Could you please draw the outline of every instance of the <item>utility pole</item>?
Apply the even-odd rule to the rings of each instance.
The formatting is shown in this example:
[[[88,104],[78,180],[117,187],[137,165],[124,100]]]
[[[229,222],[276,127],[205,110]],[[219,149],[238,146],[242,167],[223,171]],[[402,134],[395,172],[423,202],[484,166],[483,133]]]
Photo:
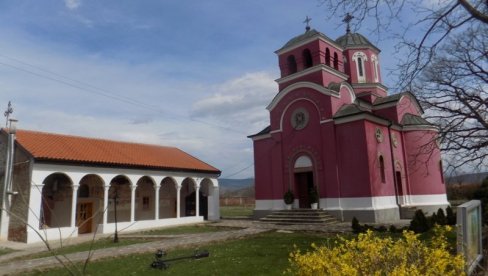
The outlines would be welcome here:
[[[9,101],[7,110],[5,111],[4,115],[7,121],[6,126],[8,127],[6,130],[8,134],[8,139],[6,149],[6,155],[4,175],[4,180],[2,192],[2,201],[1,208],[2,206],[0,221],[0,240],[8,240],[8,232],[10,216],[9,215],[10,204],[10,200],[9,196],[15,194],[12,190],[12,185],[14,161],[14,157],[15,153],[14,148],[16,129],[17,120],[8,117],[14,112],[11,106],[11,102]]]

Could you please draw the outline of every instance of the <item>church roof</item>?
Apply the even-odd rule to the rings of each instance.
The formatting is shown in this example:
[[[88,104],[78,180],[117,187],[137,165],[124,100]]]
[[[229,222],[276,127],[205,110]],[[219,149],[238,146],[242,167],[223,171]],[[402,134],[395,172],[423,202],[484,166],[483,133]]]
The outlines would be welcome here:
[[[352,115],[359,114],[365,112],[370,112],[370,110],[365,107],[361,106],[357,104],[353,103],[354,104],[348,104],[344,105],[335,113],[333,117],[336,118],[338,118]]]
[[[328,41],[334,45],[336,45],[335,41],[324,34],[314,29],[309,29],[311,30],[308,30],[304,33],[300,35],[296,36],[291,39],[282,47],[278,50],[275,52],[279,52],[284,49],[299,43],[303,41],[305,41],[313,37],[320,37],[327,41]]]
[[[152,169],[159,169],[183,171],[194,171],[220,174],[220,171],[214,167],[200,160],[177,148],[145,144],[124,142],[59,134],[41,132],[25,130],[17,130],[16,137],[16,142],[32,156],[36,160],[43,161],[73,163],[78,164],[89,164],[120,167],[132,167]],[[1,133],[6,134],[3,128]]]
[[[248,138],[252,138],[258,136],[269,133],[271,130],[271,126],[268,126],[259,132],[255,134],[248,136]]]
[[[380,52],[380,50],[374,45],[365,37],[359,33],[355,33],[347,32],[346,34],[336,39],[336,43],[340,45],[341,47],[345,49],[349,48],[368,47],[372,48]]]
[[[401,124],[406,126],[409,125],[432,125],[432,124],[420,116],[408,113],[406,113],[403,117],[401,123]]]

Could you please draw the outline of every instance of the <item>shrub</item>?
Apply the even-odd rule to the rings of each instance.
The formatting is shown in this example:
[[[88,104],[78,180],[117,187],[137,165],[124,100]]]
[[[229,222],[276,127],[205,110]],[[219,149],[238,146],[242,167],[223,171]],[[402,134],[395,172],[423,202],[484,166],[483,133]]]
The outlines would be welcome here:
[[[396,225],[390,225],[389,230],[390,233],[397,233],[398,231],[398,229],[394,226]]]
[[[390,237],[379,237],[371,231],[361,234],[355,239],[350,240],[340,237],[333,246],[317,246],[312,243],[312,251],[302,253],[299,249],[295,249],[290,255],[290,267],[284,274],[303,275],[464,275],[464,261],[461,255],[452,256],[449,252],[448,244],[446,240],[446,232],[453,229],[449,226],[436,226],[434,236],[431,242],[422,242],[418,239],[419,235],[409,231],[404,231],[402,238],[394,240]]]
[[[453,211],[453,210],[449,205],[446,209],[446,216],[447,224],[450,225],[456,225],[457,220],[456,216]]]
[[[353,217],[352,221],[352,225],[353,233],[357,233],[356,234],[363,232],[363,228],[359,223],[359,222],[356,217]]]
[[[442,208],[439,208],[436,215],[437,219],[437,224],[442,225],[446,225],[447,223],[447,219],[444,212]]]
[[[311,188],[309,192],[309,197],[310,203],[318,203],[318,201],[319,197],[315,186]]]
[[[294,201],[294,195],[292,191],[290,190],[292,189],[288,189],[288,190],[284,195],[284,200],[285,204],[292,204]]]
[[[416,233],[422,233],[426,232],[431,228],[429,222],[425,216],[422,210],[417,210],[415,213],[414,217],[410,223],[410,227],[409,228],[410,230],[415,232]]]

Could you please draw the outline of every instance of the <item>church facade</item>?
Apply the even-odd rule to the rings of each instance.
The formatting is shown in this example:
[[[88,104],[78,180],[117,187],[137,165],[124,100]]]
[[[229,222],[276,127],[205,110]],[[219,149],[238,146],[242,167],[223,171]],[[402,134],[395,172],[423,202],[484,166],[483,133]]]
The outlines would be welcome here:
[[[293,208],[310,208],[313,197],[310,192],[315,190],[318,194],[318,208],[325,210],[342,220],[350,220],[353,216],[364,222],[378,222],[396,220],[407,216],[418,208],[430,213],[448,205],[445,189],[440,152],[436,142],[437,128],[421,117],[423,110],[414,96],[410,92],[388,95],[387,88],[382,83],[380,67],[380,50],[360,34],[349,32],[335,40],[307,26],[305,33],[293,38],[277,51],[281,76],[277,81],[279,91],[267,107],[270,114],[270,125],[260,132],[251,136],[254,147],[256,204],[255,217],[261,217],[273,211],[286,208],[282,197],[289,189],[294,195]]]

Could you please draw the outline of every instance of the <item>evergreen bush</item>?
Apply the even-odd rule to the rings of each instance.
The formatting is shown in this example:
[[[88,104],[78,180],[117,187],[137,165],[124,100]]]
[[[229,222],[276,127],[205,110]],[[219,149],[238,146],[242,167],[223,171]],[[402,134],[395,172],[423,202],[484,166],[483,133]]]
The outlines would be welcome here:
[[[456,216],[453,211],[453,210],[449,205],[446,209],[446,214],[447,214],[446,218],[448,226],[449,225],[456,225],[456,220],[457,220]]]
[[[409,228],[410,230],[415,232],[416,233],[422,233],[427,232],[430,228],[430,224],[428,220],[425,216],[422,210],[417,210],[415,213],[414,217],[410,223],[410,227]]]
[[[285,204],[292,204],[294,201],[294,195],[292,191],[290,190],[292,189],[288,189],[288,190],[284,195],[284,200]]]
[[[364,231],[363,227],[359,224],[359,222],[356,217],[353,217],[352,221],[352,225],[353,233],[357,233],[356,234],[360,233]]]
[[[439,208],[436,215],[437,219],[437,221],[436,221],[438,225],[447,225],[447,219],[444,212],[442,208]]]

